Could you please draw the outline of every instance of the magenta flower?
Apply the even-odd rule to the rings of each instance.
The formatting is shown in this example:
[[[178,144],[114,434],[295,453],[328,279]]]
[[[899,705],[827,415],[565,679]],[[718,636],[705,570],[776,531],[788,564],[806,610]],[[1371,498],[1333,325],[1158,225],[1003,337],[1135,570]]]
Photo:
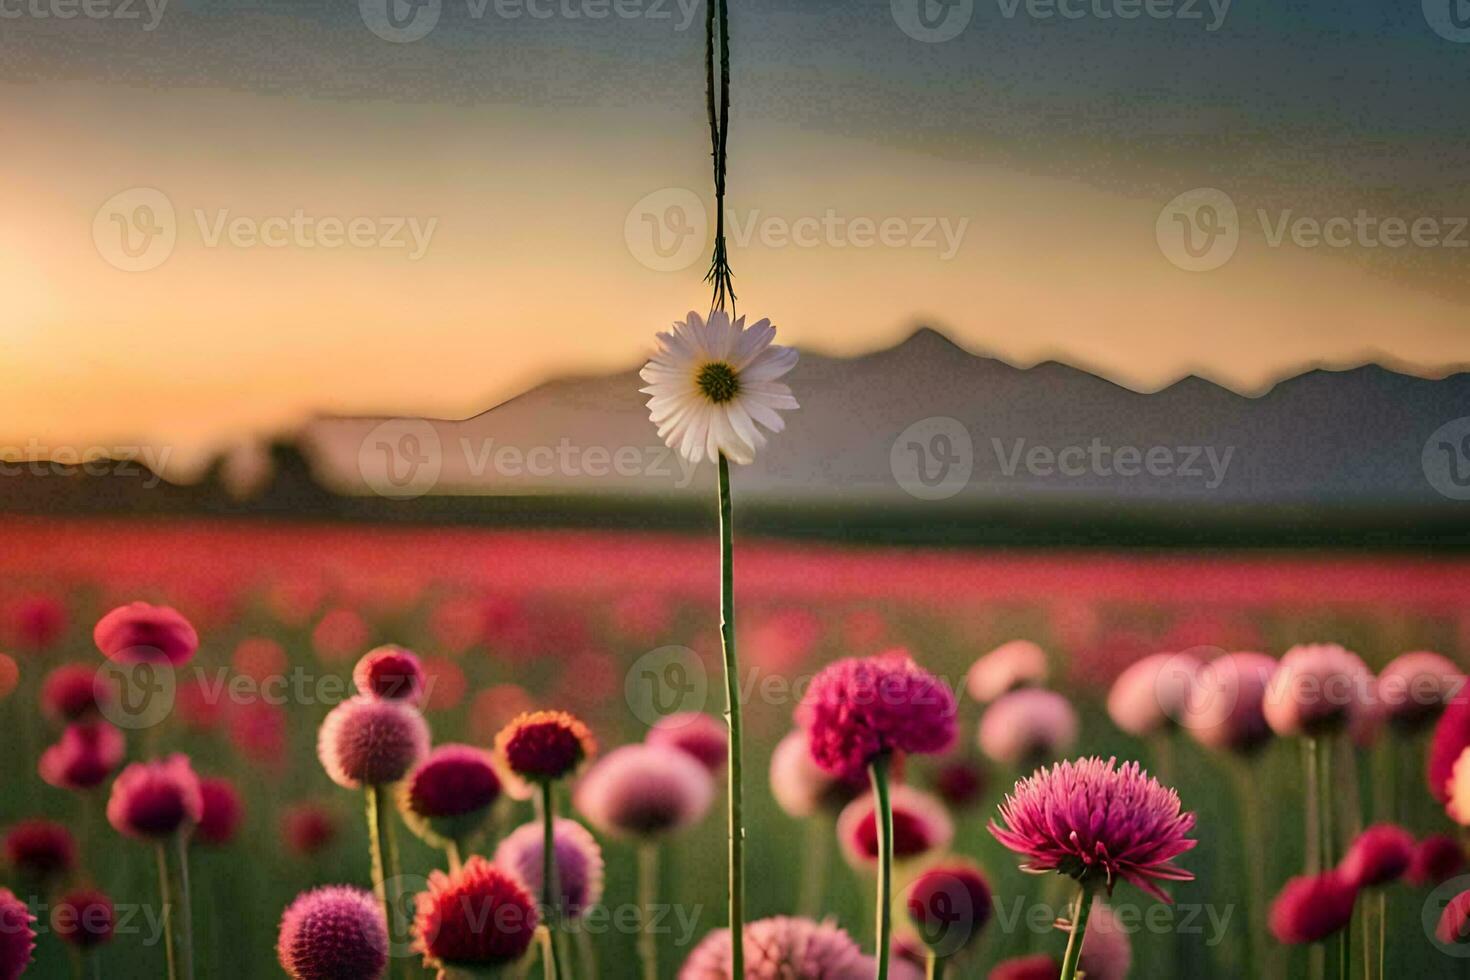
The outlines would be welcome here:
[[[1107,710],[1114,723],[1123,731],[1142,738],[1175,728],[1188,711],[1197,678],[1204,665],[1198,658],[1188,653],[1179,654],[1161,653],[1145,657],[1126,668],[1114,682],[1107,696]]]
[[[371,650],[358,661],[353,672],[354,684],[361,695],[380,699],[405,701],[416,706],[421,703],[425,692],[425,674],[420,661],[416,654],[404,648],[388,645]]]
[[[935,866],[921,873],[908,888],[905,909],[922,942],[937,956],[946,957],[953,955],[975,940],[988,923],[993,911],[993,895],[988,882],[979,868],[969,862],[949,861]]]
[[[1027,640],[1014,640],[1006,643],[977,659],[968,672],[966,682],[968,692],[977,703],[986,704],[1018,688],[1045,685],[1049,672],[1048,661],[1045,653],[1039,645]]]
[[[162,662],[177,666],[191,660],[198,647],[199,639],[196,631],[186,618],[170,607],[152,605],[142,602],[134,602],[113,609],[99,620],[94,629],[94,640],[99,650],[109,659],[124,662]]]
[[[1033,767],[1070,751],[1077,740],[1078,722],[1075,710],[1064,696],[1050,690],[1027,688],[1004,695],[988,707],[981,719],[977,734],[978,745],[985,755],[999,764],[1014,767]]]
[[[893,850],[895,861],[910,861],[947,848],[954,838],[954,825],[948,811],[938,798],[909,786],[898,784],[891,788],[894,833]],[[873,869],[879,860],[879,850],[876,800],[871,792],[852,801],[839,815],[836,831],[844,856],[853,867]]]
[[[286,974],[295,980],[341,980],[348,977],[375,980],[382,976],[388,961],[388,938],[381,910],[371,894],[363,890],[345,886],[327,886],[300,894],[282,915],[277,948],[279,961]]]
[[[164,838],[198,823],[202,815],[203,804],[199,780],[185,755],[175,754],[160,761],[134,763],[125,768],[114,782],[106,810],[109,823],[121,834],[148,841]]]
[[[1277,895],[1269,911],[1269,925],[1272,933],[1280,943],[1295,945],[1318,942],[1347,927],[1351,920],[1358,891],[1342,876],[1333,870],[1325,873],[1291,878]]]
[[[613,836],[625,838],[649,838],[682,829],[702,819],[714,800],[714,785],[708,771],[687,754],[671,748],[633,743],[611,751],[586,773],[574,790],[573,803],[595,828]]]
[[[1429,790],[1436,800],[1443,804],[1449,803],[1451,795],[1450,785],[1455,764],[1466,749],[1470,747],[1470,698],[1462,693],[1447,705],[1434,730],[1427,757],[1427,778]]]
[[[807,734],[803,729],[796,729],[785,736],[777,745],[771,758],[770,775],[772,793],[779,806],[790,816],[801,819],[811,816],[821,810],[838,810],[858,795],[866,783],[836,777],[817,765],[812,757]]]
[[[1398,879],[1408,870],[1413,858],[1414,838],[1407,830],[1392,824],[1378,824],[1366,828],[1351,844],[1338,865],[1338,872],[1348,884],[1358,889],[1384,886]]]
[[[1395,726],[1405,730],[1416,730],[1434,719],[1452,699],[1460,693],[1466,681],[1464,673],[1449,659],[1437,653],[1417,651],[1402,654],[1385,666],[1378,676],[1378,692],[1389,719]]]
[[[919,754],[943,752],[953,744],[956,733],[956,704],[953,694],[938,678],[920,668],[905,651],[897,650],[869,658],[852,658],[835,661],[814,678],[797,711],[797,722],[808,731],[813,759],[827,771],[846,778],[861,775],[876,758],[898,752]]]
[[[225,845],[233,839],[243,819],[244,813],[243,800],[232,782],[225,778],[214,777],[200,779],[202,814],[195,832],[196,840],[208,845]]]
[[[65,722],[80,721],[97,715],[102,707],[112,700],[115,692],[107,685],[99,683],[97,671],[86,664],[66,664],[56,668],[45,679],[41,693],[42,709],[50,718]]]
[[[990,822],[989,831],[1005,846],[1028,859],[1023,869],[1033,872],[1057,871],[1084,883],[1105,884],[1109,893],[1120,877],[1162,901],[1171,900],[1156,881],[1191,881],[1194,876],[1171,862],[1198,842],[1185,836],[1195,824],[1195,814],[1182,811],[1177,793],[1164,787],[1132,762],[1119,767],[1116,760],[1091,757],[1043,768],[1018,784],[999,809],[1005,827]]]
[[[0,888],[0,980],[17,980],[29,966],[35,947],[36,934],[33,925],[35,920],[25,903],[16,897],[9,889]]]
[[[53,906],[50,919],[52,929],[60,939],[74,946],[88,948],[106,943],[112,939],[116,922],[115,910],[112,900],[104,893],[94,889],[82,889],[65,895]]]
[[[1058,980],[1061,973],[1061,963],[1054,957],[1048,954],[1033,954],[1004,960],[989,972],[988,980]]]
[[[339,785],[351,789],[397,783],[428,753],[430,738],[428,726],[417,709],[401,701],[386,701],[357,696],[337,705],[324,720],[318,733],[318,756],[329,777]]]
[[[19,822],[8,831],[4,839],[4,850],[7,862],[17,872],[42,881],[65,875],[75,868],[77,863],[77,847],[72,834],[65,826],[50,820],[36,819]]]
[[[561,918],[576,919],[601,901],[604,884],[604,863],[600,846],[584,826],[572,820],[558,817],[554,822],[555,865]],[[544,830],[539,820],[522,825],[501,841],[494,856],[494,864],[513,873],[531,894],[541,894],[543,881]]]
[[[1461,873],[1467,865],[1466,853],[1458,840],[1447,834],[1435,834],[1424,838],[1415,846],[1405,878],[1410,884],[1421,887],[1437,885]]]
[[[125,741],[121,732],[104,721],[74,723],[65,729],[59,741],[42,752],[38,766],[40,776],[48,784],[61,789],[84,790],[93,788],[105,781],[120,764],[125,752]]]
[[[281,836],[289,850],[299,855],[308,856],[314,855],[326,848],[335,840],[338,830],[338,822],[334,813],[327,807],[313,802],[301,802],[290,807],[282,814],[280,822]]]
[[[1342,730],[1362,708],[1373,701],[1374,676],[1358,656],[1335,644],[1309,644],[1292,647],[1281,659],[1263,704],[1266,721],[1277,735],[1316,737]]]
[[[410,774],[400,788],[399,805],[406,822],[415,833],[430,843],[443,847],[449,842],[459,845],[477,834],[483,827],[490,814],[491,808],[501,794],[502,786],[489,752],[472,746],[452,743],[436,747]]]
[[[1273,733],[1266,719],[1264,701],[1277,668],[1277,660],[1265,654],[1252,652],[1227,653],[1205,664],[1197,676],[1193,699],[1181,722],[1197,742],[1210,749],[1246,754],[1254,753],[1270,742]]]
[[[978,802],[987,784],[986,773],[978,763],[960,759],[943,764],[933,777],[933,788],[942,800],[953,809],[967,809]]]
[[[540,784],[561,779],[572,774],[596,754],[597,744],[588,727],[571,714],[561,711],[536,711],[520,715],[507,724],[496,737],[494,749],[510,774],[526,788],[533,784]]]
[[[724,722],[701,712],[681,712],[662,717],[648,733],[644,740],[650,744],[667,745],[684,751],[692,756],[714,774],[718,774],[726,763],[728,751],[728,731]]]
[[[745,969],[743,980],[871,980],[875,969],[848,934],[834,924],[801,918],[779,916],[746,923],[744,930]],[[720,929],[710,933],[690,954],[677,975],[678,980],[731,980],[731,938],[729,929]]]

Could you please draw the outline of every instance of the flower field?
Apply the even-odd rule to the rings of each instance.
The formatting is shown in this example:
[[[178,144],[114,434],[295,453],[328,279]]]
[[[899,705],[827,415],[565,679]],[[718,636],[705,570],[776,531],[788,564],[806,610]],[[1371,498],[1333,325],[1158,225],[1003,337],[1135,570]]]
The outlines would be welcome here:
[[[475,976],[450,969],[455,888],[542,901],[540,803],[557,812],[555,909],[561,977],[642,977],[719,977],[718,930],[727,925],[718,546],[712,537],[244,522],[5,519],[0,568],[0,718],[8,749],[0,828],[8,837],[4,883],[35,915],[36,949],[26,977],[159,978],[168,972],[159,861],[188,867],[188,916],[174,887],[172,929],[188,924],[194,976],[272,978],[311,941],[312,915],[375,922],[373,837],[395,840],[400,869],[383,887],[403,892],[388,930],[389,977]],[[1374,555],[956,551],[853,548],[744,537],[734,559],[744,736],[746,935],[828,956],[826,972],[778,973],[747,957],[747,976],[856,977],[844,942],[874,955],[877,831],[864,771],[823,758],[822,726],[843,725],[868,668],[949,704],[953,746],[922,716],[900,720],[913,749],[892,753],[895,978],[922,976],[921,929],[947,926],[949,977],[1058,976],[1078,883],[1102,894],[1080,955],[1087,977],[1464,976],[1470,945],[1435,940],[1447,904],[1470,887],[1461,847],[1456,793],[1470,794],[1470,773],[1430,788],[1426,756],[1455,747],[1438,719],[1464,714],[1461,694],[1431,691],[1406,710],[1386,694],[1385,667],[1406,651],[1437,651],[1463,670],[1470,641],[1470,559]],[[158,618],[98,624],[109,611],[137,601],[173,608],[198,641],[137,700],[124,688],[111,703],[88,682],[128,644],[188,648],[184,625]],[[1086,854],[1046,838],[1051,793],[1068,806],[1123,785],[1140,812]],[[1254,729],[1218,705],[1220,669],[1226,652],[1284,653]],[[164,847],[149,832],[167,774],[128,766],[179,753],[203,781],[201,808]],[[1333,716],[1281,679],[1353,677],[1368,677]],[[110,939],[87,947],[78,940],[81,889],[104,893],[114,906]],[[368,891],[318,897],[282,930],[282,915],[304,891],[328,884]],[[1093,756],[1101,759],[1030,786],[1014,788],[1041,765]],[[761,923],[777,915],[829,919],[846,937],[797,923]],[[409,664],[363,657],[384,645],[413,652]],[[456,807],[473,792],[486,804],[472,827]],[[342,951],[334,975],[377,975]],[[71,845],[41,838],[35,819],[61,824]],[[538,975],[539,943],[510,969]],[[822,670],[842,658],[868,658],[841,677]],[[439,923],[435,941],[413,933],[413,917]],[[1364,838],[1362,829],[1387,822],[1408,832]],[[941,899],[906,913],[925,886]],[[886,733],[897,724],[873,711],[869,724]],[[121,737],[121,759],[96,745]],[[912,662],[876,656],[902,647]]]

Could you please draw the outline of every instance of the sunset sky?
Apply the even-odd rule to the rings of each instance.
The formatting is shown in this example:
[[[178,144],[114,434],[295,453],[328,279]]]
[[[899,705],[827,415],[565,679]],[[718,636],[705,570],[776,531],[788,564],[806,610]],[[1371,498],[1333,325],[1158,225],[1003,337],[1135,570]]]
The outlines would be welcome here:
[[[647,222],[671,219],[697,237],[709,186],[701,13],[687,0],[625,0],[606,18],[609,0],[449,0],[425,38],[397,44],[376,36],[356,2],[174,0],[140,20],[43,17],[53,0],[14,0],[0,19],[4,220],[0,222],[0,352],[7,367],[0,444],[23,447],[169,444],[178,466],[232,440],[287,427],[313,411],[471,415],[549,375],[625,368],[646,356],[654,331],[707,300],[702,246],[660,258]],[[1466,183],[1470,41],[1441,36],[1418,3],[1312,0],[1291,5],[1177,1],[1202,17],[1101,17],[1129,0],[1087,0],[1080,18],[1034,16],[1005,0],[980,0],[957,37],[929,44],[904,33],[903,0],[735,0],[730,199],[740,311],[775,320],[784,342],[840,354],[889,345],[921,322],[940,327],[969,349],[1024,364],[1056,356],[1136,388],[1155,389],[1191,371],[1251,392],[1311,364],[1377,360],[1433,376],[1470,363],[1470,184]],[[1198,187],[1221,192],[1185,201],[1234,205],[1238,246],[1216,269],[1194,270],[1169,236],[1183,226],[1165,207]],[[151,220],[174,239],[154,268],[126,272],[119,219]],[[1334,223],[1342,244],[1320,244],[1300,218]],[[336,224],[358,228],[360,241],[322,248]]]

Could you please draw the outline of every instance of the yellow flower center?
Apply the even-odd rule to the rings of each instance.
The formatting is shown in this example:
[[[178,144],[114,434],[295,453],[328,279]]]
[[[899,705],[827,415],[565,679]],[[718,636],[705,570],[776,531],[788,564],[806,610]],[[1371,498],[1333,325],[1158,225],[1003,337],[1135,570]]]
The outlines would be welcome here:
[[[719,404],[731,401],[738,395],[740,388],[738,376],[732,367],[724,362],[709,362],[701,368],[696,379],[697,387],[712,403]]]

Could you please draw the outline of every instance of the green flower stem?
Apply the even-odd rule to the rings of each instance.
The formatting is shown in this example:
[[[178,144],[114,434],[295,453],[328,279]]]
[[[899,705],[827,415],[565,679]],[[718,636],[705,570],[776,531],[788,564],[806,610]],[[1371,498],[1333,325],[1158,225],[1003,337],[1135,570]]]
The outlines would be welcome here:
[[[879,857],[878,868],[878,889],[876,918],[877,940],[877,980],[888,980],[891,955],[891,926],[893,839],[893,820],[888,777],[889,757],[881,753],[870,764],[869,771],[877,808]]]
[[[163,909],[164,942],[167,961],[167,975],[170,980],[179,980],[175,958],[174,914],[166,849],[164,842],[159,841],[156,846],[157,868],[159,879],[161,901]]]
[[[732,942],[732,977],[744,977],[743,927],[744,923],[744,829],[743,822],[742,731],[738,665],[735,643],[733,577],[732,509],[728,460],[721,453],[718,459],[718,477],[721,551],[721,630],[727,698],[726,719],[729,730],[728,749],[728,858],[729,864],[728,913]]]
[[[445,849],[448,862],[451,872],[458,872],[462,867],[461,849],[458,841],[452,838],[445,840]]]
[[[802,868],[797,905],[798,916],[816,919],[825,896],[826,880],[830,863],[830,856],[835,833],[830,821],[823,814],[807,818],[805,836],[802,851]]]
[[[1076,980],[1086,930],[1093,902],[1093,886],[1085,883],[1079,887],[1076,910],[1073,918],[1071,931],[1059,980]]]
[[[543,954],[543,972],[547,980],[560,980],[560,965],[554,927],[560,919],[559,891],[556,873],[554,824],[555,814],[554,786],[549,780],[540,784],[540,806],[543,829],[543,849],[541,903],[545,920],[545,946]]]
[[[367,820],[370,840],[371,870],[373,889],[382,910],[385,929],[390,941],[395,941],[395,909],[400,907],[402,881],[399,873],[396,842],[390,809],[385,805],[384,788],[369,785],[364,787]],[[405,971],[409,968],[406,959],[400,969]]]
[[[1319,799],[1320,785],[1317,773],[1318,753],[1315,739],[1305,737],[1302,741],[1304,778],[1306,792],[1305,825],[1305,838],[1304,842],[1307,874],[1316,874],[1322,870],[1321,820],[1320,813],[1321,803]]]
[[[1243,858],[1246,868],[1249,894],[1248,967],[1250,976],[1271,976],[1280,971],[1268,968],[1266,961],[1269,955],[1266,944],[1268,899],[1265,868],[1266,838],[1262,822],[1261,800],[1256,781],[1257,774],[1249,764],[1239,759],[1231,759],[1231,767],[1237,786],[1237,794],[1243,831]]]
[[[638,846],[638,899],[641,917],[641,925],[638,941],[638,951],[644,980],[658,980],[658,951],[656,938],[652,930],[653,907],[656,897],[658,874],[658,850],[655,844],[645,841]]]
[[[930,949],[926,955],[926,980],[942,980],[944,972],[944,961],[934,950]]]
[[[194,978],[193,959],[193,950],[191,886],[190,882],[187,833],[182,830],[175,835],[180,890],[180,927],[178,931],[179,951],[179,959],[182,976],[190,980]]]

